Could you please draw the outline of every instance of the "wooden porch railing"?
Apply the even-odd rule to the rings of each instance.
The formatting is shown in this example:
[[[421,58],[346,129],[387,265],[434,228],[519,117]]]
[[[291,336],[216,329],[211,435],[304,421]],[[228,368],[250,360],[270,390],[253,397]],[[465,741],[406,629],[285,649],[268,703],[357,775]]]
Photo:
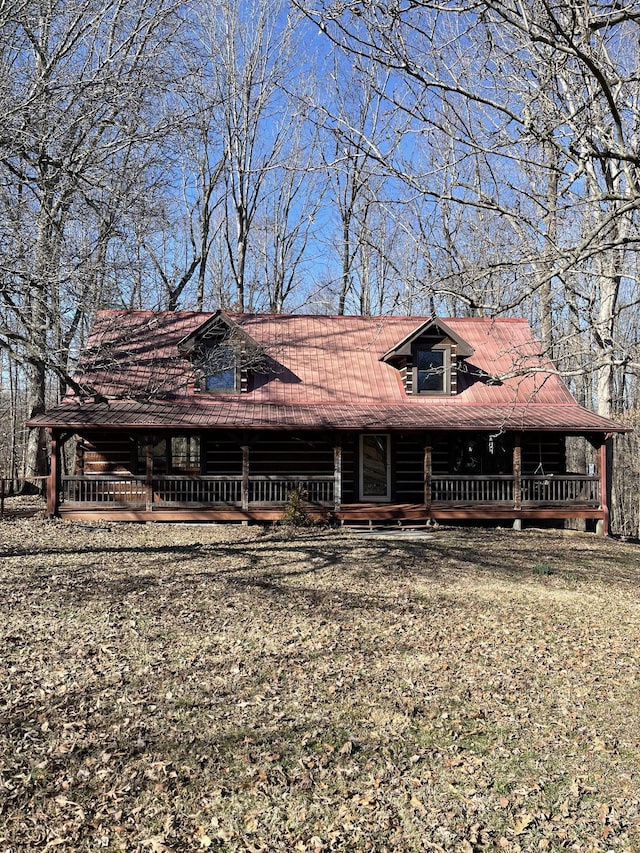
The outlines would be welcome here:
[[[577,505],[589,507],[599,507],[601,499],[600,490],[600,480],[598,476],[570,474],[552,475],[522,475],[521,479],[522,499],[522,505],[541,505],[552,506]]]
[[[204,476],[187,478],[179,475],[168,475],[153,478],[153,501],[157,506],[164,505],[204,506],[213,504],[240,505],[242,477],[210,476]]]
[[[216,476],[185,477],[178,475],[168,475],[152,478],[152,507],[175,506],[197,507],[223,505],[242,506],[242,477]],[[112,476],[62,476],[62,499],[65,504],[103,505],[110,503],[129,508],[144,508],[148,502],[146,477]],[[332,505],[334,500],[334,479],[321,476],[283,478],[269,476],[253,476],[249,478],[248,504],[273,505],[284,505],[293,489],[303,490],[307,504]]]
[[[598,508],[600,504],[600,481],[598,476],[571,474],[554,474],[550,475],[521,475],[520,480],[520,493],[516,488],[516,478],[510,475],[469,476],[465,475],[432,475],[431,480],[432,503],[443,504],[474,505],[479,504],[497,504],[520,505],[528,507],[553,506],[576,506]]]
[[[287,502],[290,493],[295,490],[299,490],[303,492],[306,502],[311,504],[326,505],[332,504],[334,500],[334,479],[321,476],[297,477],[284,479],[273,476],[251,476],[249,480],[249,503],[268,504],[283,504]]]
[[[469,476],[464,475],[431,475],[431,494],[433,503],[457,503],[464,504],[493,503],[507,503],[512,504],[514,499],[514,478],[510,475]]]
[[[88,505],[118,504],[133,508],[145,508],[147,491],[145,477],[107,476],[62,476],[61,480],[62,502],[66,504],[74,503]]]
[[[62,503],[103,507],[107,504],[134,509],[172,507],[261,506],[283,506],[294,489],[303,490],[307,504],[333,507],[335,498],[335,481],[334,477],[316,476],[303,477],[251,476],[243,496],[243,477],[211,476],[187,477],[178,475],[154,477],[150,496],[145,477],[105,475],[101,476],[65,476],[61,478]],[[464,506],[497,505],[515,507],[578,507],[599,508],[601,499],[599,478],[595,476],[568,474],[521,475],[520,488],[516,488],[517,479],[510,475],[469,476],[463,475],[432,475],[431,480],[431,504]]]

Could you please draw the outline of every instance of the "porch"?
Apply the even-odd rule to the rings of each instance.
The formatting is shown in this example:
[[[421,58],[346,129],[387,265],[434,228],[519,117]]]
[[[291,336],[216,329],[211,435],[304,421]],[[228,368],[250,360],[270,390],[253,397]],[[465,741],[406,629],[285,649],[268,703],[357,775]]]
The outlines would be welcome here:
[[[425,524],[431,520],[507,520],[584,518],[605,521],[606,512],[601,499],[601,476],[576,474],[516,475],[431,475],[425,483],[423,503],[375,502],[341,502],[340,480],[333,476],[195,476],[162,475],[150,478],[126,475],[61,476],[59,513],[67,519],[109,518],[114,520],[273,521],[280,518],[292,491],[297,490],[303,494],[309,514],[316,518],[348,524],[377,523],[404,523]]]

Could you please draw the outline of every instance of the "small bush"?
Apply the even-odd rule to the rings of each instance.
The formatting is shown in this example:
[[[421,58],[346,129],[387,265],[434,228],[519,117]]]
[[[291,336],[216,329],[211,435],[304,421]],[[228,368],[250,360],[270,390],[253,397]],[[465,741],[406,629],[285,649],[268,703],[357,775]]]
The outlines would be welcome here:
[[[298,487],[291,490],[289,493],[282,520],[283,526],[296,527],[307,527],[312,526],[313,522],[306,505],[307,492],[303,487]]]
[[[533,566],[533,570],[534,574],[544,576],[553,574],[553,568],[547,563],[538,563]]]

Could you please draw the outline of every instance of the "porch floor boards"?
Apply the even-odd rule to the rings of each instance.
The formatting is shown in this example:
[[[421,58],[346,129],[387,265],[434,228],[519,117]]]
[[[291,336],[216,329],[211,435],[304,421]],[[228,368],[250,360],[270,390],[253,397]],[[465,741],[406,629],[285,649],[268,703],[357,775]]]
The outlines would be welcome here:
[[[428,508],[423,504],[396,503],[392,504],[360,503],[344,505],[336,512],[329,508],[311,507],[309,511],[312,518],[322,521],[336,521],[346,526],[369,523],[386,524],[425,525],[432,520],[444,522],[448,520],[543,520],[577,518],[598,520],[604,518],[604,511],[600,508],[575,506],[529,507],[514,509],[512,505],[484,504],[467,505],[435,504]],[[151,511],[133,507],[110,508],[106,507],[64,506],[60,507],[60,518],[77,521],[105,520],[139,522],[177,522],[181,521],[202,522],[274,522],[282,518],[283,508],[254,508],[245,510],[235,507],[195,508],[159,508]]]
[[[367,521],[380,522],[402,520],[427,523],[431,519],[438,521],[455,520],[479,520],[556,519],[575,518],[600,519],[604,517],[603,509],[591,507],[569,506],[523,507],[515,510],[512,504],[486,504],[462,505],[435,503],[429,509],[423,504],[355,504],[343,506],[334,516],[344,524]]]
[[[59,515],[63,519],[77,521],[103,520],[139,522],[274,522],[280,520],[283,514],[283,509],[260,509],[244,511],[240,509],[223,508],[203,509],[184,508],[180,509],[166,508],[151,511],[144,509],[128,508],[109,509],[105,508],[60,507]],[[319,513],[311,510],[310,516],[322,521],[328,518],[329,513]]]

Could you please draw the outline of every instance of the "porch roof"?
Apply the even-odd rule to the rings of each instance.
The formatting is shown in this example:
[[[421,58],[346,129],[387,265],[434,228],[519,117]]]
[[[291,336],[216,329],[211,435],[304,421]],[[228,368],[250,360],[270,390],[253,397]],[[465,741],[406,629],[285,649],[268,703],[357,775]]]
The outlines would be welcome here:
[[[468,344],[470,353],[458,372],[457,393],[450,396],[407,395],[399,369],[384,361],[384,355],[423,326],[427,317],[367,317],[228,314],[265,355],[264,363],[256,365],[248,392],[229,394],[198,393],[194,388],[194,365],[179,350],[180,341],[194,337],[216,314],[189,312],[105,311],[98,315],[75,380],[86,391],[81,397],[70,393],[61,404],[29,421],[29,425],[71,429],[111,427],[186,429],[219,428],[265,429],[460,430],[551,430],[569,432],[625,432],[625,428],[580,406],[545,355],[526,321],[518,319],[450,318],[445,321],[452,334]]]
[[[559,431],[571,433],[624,431],[623,427],[577,405],[565,404],[541,406],[489,407],[478,404],[456,405],[454,401],[440,402],[436,405],[392,405],[380,406],[345,404],[335,405],[295,405],[253,403],[237,400],[214,405],[207,401],[181,402],[158,400],[147,402],[120,400],[97,402],[68,399],[45,415],[33,418],[31,424],[76,430],[107,427],[125,429],[195,429],[220,428],[293,430],[303,429],[377,431],[396,430],[476,430]]]

